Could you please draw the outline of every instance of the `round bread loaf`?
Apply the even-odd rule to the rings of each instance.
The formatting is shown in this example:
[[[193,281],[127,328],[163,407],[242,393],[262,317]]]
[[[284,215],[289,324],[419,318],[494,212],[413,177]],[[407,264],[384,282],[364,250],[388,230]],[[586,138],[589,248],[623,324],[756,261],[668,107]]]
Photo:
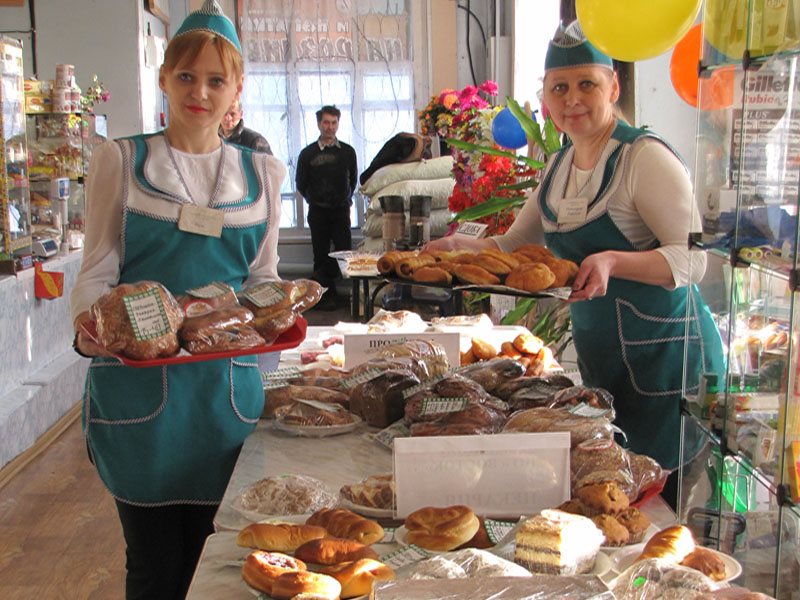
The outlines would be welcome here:
[[[440,551],[448,551],[458,547],[473,538],[479,529],[480,523],[478,518],[469,507],[461,505],[455,505],[448,507],[425,507],[411,513],[405,520],[404,524],[408,532],[406,538],[408,543],[417,545],[427,550]]]

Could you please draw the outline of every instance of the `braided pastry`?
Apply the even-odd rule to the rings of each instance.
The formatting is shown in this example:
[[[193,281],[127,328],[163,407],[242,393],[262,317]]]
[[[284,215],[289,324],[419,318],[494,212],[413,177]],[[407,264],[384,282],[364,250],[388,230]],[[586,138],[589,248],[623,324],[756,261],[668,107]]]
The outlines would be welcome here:
[[[306,525],[317,525],[325,528],[332,537],[354,540],[367,545],[381,541],[384,537],[384,529],[376,522],[365,518],[355,513],[345,509],[321,509],[310,516],[306,521]]]

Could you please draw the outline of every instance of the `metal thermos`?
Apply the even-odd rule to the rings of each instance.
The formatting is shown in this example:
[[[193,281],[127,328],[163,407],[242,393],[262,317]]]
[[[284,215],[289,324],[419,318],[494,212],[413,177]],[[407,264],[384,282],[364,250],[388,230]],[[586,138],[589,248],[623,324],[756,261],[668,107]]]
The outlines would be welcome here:
[[[432,197],[425,195],[411,195],[410,200],[409,243],[410,247],[422,246],[430,241],[430,214]]]
[[[404,197],[395,195],[389,195],[378,198],[383,212],[382,229],[382,237],[384,245],[384,250],[388,252],[395,249],[397,242],[402,242],[405,237],[405,220]]]

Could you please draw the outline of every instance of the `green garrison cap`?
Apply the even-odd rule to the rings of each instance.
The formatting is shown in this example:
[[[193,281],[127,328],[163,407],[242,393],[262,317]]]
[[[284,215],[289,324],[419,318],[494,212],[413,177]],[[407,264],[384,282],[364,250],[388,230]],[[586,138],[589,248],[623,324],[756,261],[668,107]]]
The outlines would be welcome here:
[[[228,40],[238,51],[241,55],[242,49],[234,24],[225,16],[219,4],[214,0],[206,0],[200,9],[189,14],[178,29],[174,37],[198,30],[208,31],[216,34]]]
[[[550,41],[545,60],[545,70],[587,65],[602,66],[614,69],[612,58],[600,51],[587,40],[576,20],[565,28],[560,26],[553,39]]]

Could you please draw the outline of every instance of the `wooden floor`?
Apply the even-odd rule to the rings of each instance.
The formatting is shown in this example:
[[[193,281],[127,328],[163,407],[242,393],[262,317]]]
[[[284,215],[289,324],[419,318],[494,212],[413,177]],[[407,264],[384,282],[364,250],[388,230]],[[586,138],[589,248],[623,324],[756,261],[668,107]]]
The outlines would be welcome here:
[[[79,420],[75,420],[58,439],[18,473],[0,491],[0,600],[114,600],[124,598],[124,543],[113,500],[103,485],[88,459]]]

